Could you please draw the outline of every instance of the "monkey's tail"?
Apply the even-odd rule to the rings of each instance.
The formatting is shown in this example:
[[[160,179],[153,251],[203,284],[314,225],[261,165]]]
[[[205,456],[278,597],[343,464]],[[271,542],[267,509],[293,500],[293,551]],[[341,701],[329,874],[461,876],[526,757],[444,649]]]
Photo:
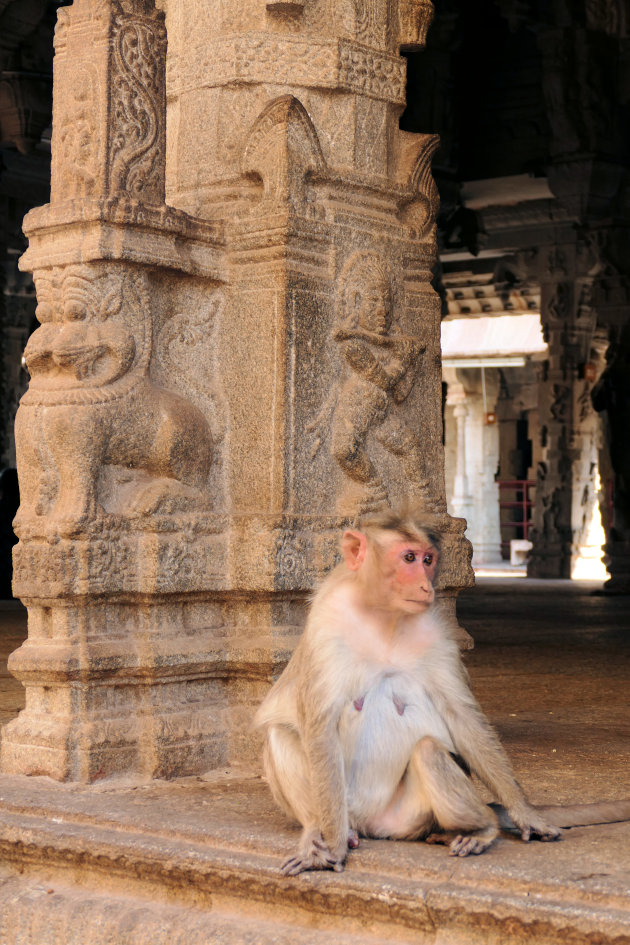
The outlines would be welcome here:
[[[573,805],[536,806],[536,810],[552,825],[563,828],[630,821],[630,798],[613,801]],[[501,829],[513,830],[517,828],[504,807],[498,803],[488,805],[497,813]]]

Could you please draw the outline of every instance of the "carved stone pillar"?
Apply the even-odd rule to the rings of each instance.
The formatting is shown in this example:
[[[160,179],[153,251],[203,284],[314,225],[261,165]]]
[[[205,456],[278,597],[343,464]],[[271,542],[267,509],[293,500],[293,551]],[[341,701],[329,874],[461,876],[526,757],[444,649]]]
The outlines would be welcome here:
[[[543,461],[538,466],[534,528],[530,535],[534,545],[528,564],[528,573],[530,577],[571,578],[583,553],[580,548],[590,540],[587,536],[596,500],[595,473],[597,466],[597,441],[598,421],[589,401],[592,380],[586,369],[592,358],[591,350],[596,319],[592,303],[593,288],[598,272],[598,262],[588,239],[552,247],[545,251],[539,274],[541,281],[541,315],[544,333],[549,349],[540,392]]]
[[[471,579],[461,525],[446,517],[442,475],[438,300],[429,284],[435,253],[436,190],[429,169],[437,138],[400,132],[397,124],[404,104],[405,64],[398,50],[421,45],[433,10],[427,0],[372,0],[357,5],[318,0],[302,4],[211,2],[201,18],[193,0],[167,4],[169,39],[169,130],[172,148],[167,177],[169,202],[210,219],[224,219],[231,276],[222,349],[231,362],[227,412],[243,419],[230,424],[230,444],[225,456],[226,482],[233,511],[246,532],[254,516],[261,546],[272,558],[260,589],[280,588],[297,601],[334,557],[339,527],[360,513],[409,496],[439,510],[447,533],[442,578],[445,598]],[[266,555],[240,550],[244,574],[258,575]],[[283,563],[285,547],[296,570],[289,573]],[[191,126],[200,129],[195,141],[189,140]],[[230,353],[239,345],[238,362]]]
[[[224,583],[225,537],[209,511],[220,493],[213,459],[220,434],[220,389],[212,374],[211,345],[225,274],[219,229],[169,208],[164,204],[166,35],[162,17],[148,0],[81,0],[60,11],[56,39],[51,203],[30,213],[24,225],[30,244],[21,266],[35,275],[39,326],[24,351],[32,383],[20,403],[16,424],[16,447],[22,502],[15,525],[20,542],[14,554],[14,591],[29,609],[29,639],[10,659],[10,669],[26,686],[26,708],[2,733],[2,764],[4,771],[47,774],[55,778],[89,780],[124,771],[166,776],[220,763],[227,753],[216,718],[223,704],[222,645],[208,639],[207,627],[222,627],[220,604],[200,610],[198,599],[212,581]]]
[[[604,346],[607,350],[604,369],[592,391],[592,404],[602,419],[603,432],[600,454],[600,467],[602,482],[600,501],[603,521],[606,533],[605,560],[610,577],[604,588],[607,593],[630,593],[630,452],[628,432],[630,428],[630,330],[628,326],[628,309],[630,305],[630,292],[628,280],[610,271],[601,282],[597,296],[598,309],[607,328]]]
[[[24,491],[15,589],[29,606],[29,641],[12,657],[11,668],[27,685],[27,710],[4,731],[3,768],[87,780],[123,770],[167,777],[254,758],[259,748],[249,729],[254,707],[289,653],[314,582],[335,560],[340,529],[362,512],[409,498],[435,509],[445,533],[441,579],[442,607],[453,617],[455,593],[472,578],[462,522],[446,515],[442,470],[439,300],[430,286],[437,198],[429,166],[438,139],[397,130],[406,81],[399,46],[418,44],[431,5],[372,1],[357,7],[325,0],[304,3],[176,0],[167,4],[169,120],[167,197],[179,210],[163,205],[163,25],[150,0],[79,0],[61,12],[57,42],[52,203],[27,218],[30,247],[23,264],[35,271],[41,324],[26,350],[32,382],[18,415],[18,459]]]

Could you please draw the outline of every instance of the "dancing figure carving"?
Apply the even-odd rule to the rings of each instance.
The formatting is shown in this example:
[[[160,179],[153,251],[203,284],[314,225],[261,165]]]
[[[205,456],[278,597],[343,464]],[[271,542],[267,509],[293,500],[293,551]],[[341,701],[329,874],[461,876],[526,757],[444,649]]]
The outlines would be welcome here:
[[[357,252],[350,257],[341,273],[338,305],[339,323],[332,336],[339,344],[348,372],[339,389],[333,392],[309,430],[316,435],[314,454],[316,454],[329,426],[332,455],[351,482],[352,498],[342,497],[341,504],[356,506],[342,511],[371,511],[387,504],[388,492],[371,455],[369,440],[370,434],[388,451],[400,459],[404,474],[417,498],[429,499],[428,483],[424,475],[422,451],[418,438],[395,412],[395,408],[406,400],[414,385],[418,361],[424,347],[418,338],[397,332],[394,318],[390,276],[377,255],[370,252]]]

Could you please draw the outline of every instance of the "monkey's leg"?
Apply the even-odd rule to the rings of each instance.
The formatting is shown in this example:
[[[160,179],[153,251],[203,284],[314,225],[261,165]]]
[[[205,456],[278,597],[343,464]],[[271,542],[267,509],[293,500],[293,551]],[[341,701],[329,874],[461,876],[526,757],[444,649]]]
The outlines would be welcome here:
[[[471,780],[440,742],[430,737],[425,737],[414,748],[410,765],[430,802],[435,820],[441,829],[447,833],[458,832],[450,844],[450,855],[463,856],[482,853],[493,841],[499,833],[498,820],[495,813],[479,797]]]
[[[281,808],[292,818],[298,820],[303,829],[297,852],[282,864],[281,869],[285,875],[296,875],[303,871],[313,869],[329,869],[342,870],[344,865],[335,859],[323,839],[314,807],[306,757],[297,732],[285,726],[273,725],[269,728],[263,756],[265,773],[274,798]]]
[[[398,839],[415,839],[429,835],[436,824],[441,832],[455,837],[450,844],[450,855],[464,856],[483,852],[499,833],[496,815],[480,799],[471,781],[443,745],[434,738],[425,737],[415,745],[406,773],[386,810],[369,824],[369,832],[377,836]],[[435,843],[438,838],[434,833],[431,841]]]

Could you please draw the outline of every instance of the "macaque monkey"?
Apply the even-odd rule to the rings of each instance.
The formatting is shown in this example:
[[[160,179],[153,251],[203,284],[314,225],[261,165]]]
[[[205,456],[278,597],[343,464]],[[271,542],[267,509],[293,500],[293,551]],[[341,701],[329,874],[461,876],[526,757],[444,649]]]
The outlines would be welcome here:
[[[571,808],[534,808],[526,799],[498,739],[471,692],[455,641],[431,609],[439,551],[439,535],[423,514],[385,512],[363,520],[359,529],[346,530],[342,540],[343,561],[324,581],[313,600],[305,630],[286,669],[259,708],[255,722],[265,731],[264,767],[271,790],[280,807],[303,828],[297,852],[283,864],[282,871],[289,876],[311,869],[342,869],[349,849],[358,846],[360,836],[449,843],[451,856],[481,854],[498,835],[500,827],[518,830],[524,839],[556,840],[565,826],[630,819],[630,800]],[[469,775],[472,770],[501,803],[489,806],[481,800]]]

